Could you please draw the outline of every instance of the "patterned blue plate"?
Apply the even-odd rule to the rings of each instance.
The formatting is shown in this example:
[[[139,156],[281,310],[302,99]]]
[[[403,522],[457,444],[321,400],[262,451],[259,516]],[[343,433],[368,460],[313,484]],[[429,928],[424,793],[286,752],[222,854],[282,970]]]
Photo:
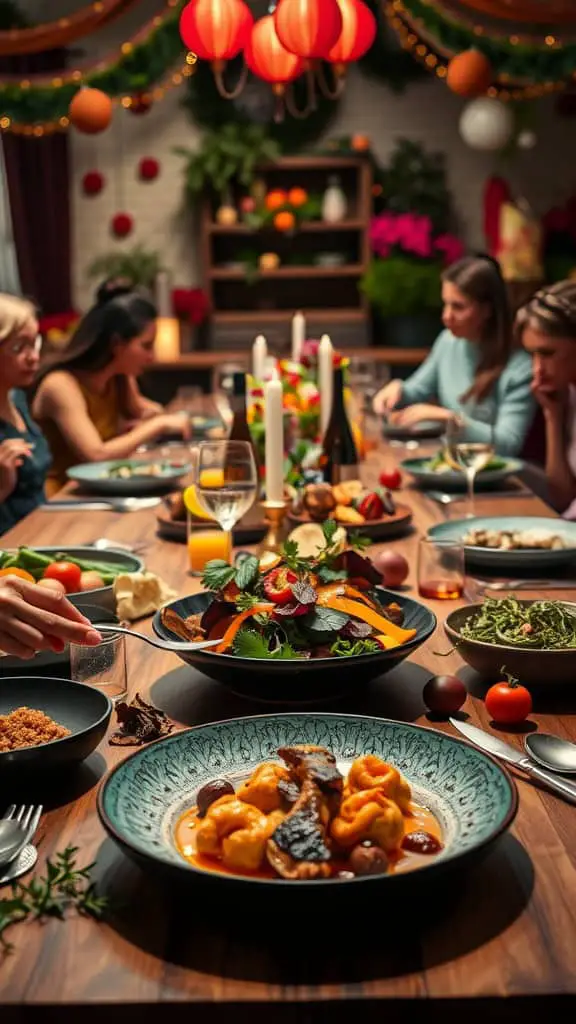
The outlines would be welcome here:
[[[228,720],[192,728],[142,748],[118,765],[103,782],[98,796],[98,809],[103,825],[130,857],[145,865],[163,869],[182,879],[200,877],[224,885],[309,887],[378,882],[389,886],[411,877],[413,872],[357,878],[299,882],[279,879],[244,878],[194,868],[179,855],[174,842],[175,827],[182,813],[193,805],[199,787],[218,777],[226,776],[236,785],[248,777],[260,761],[279,760],[276,753],[279,746],[305,743],[328,746],[336,756],[341,771],[347,771],[355,757],[371,752],[393,763],[409,779],[416,801],[434,812],[443,830],[444,850],[414,873],[428,877],[442,868],[454,867],[484,850],[510,826],[517,809],[517,789],[507,772],[491,758],[464,742],[442,732],[390,720],[333,714],[281,714]]]
[[[94,494],[116,496],[137,496],[148,495],[175,489],[180,479],[190,472],[191,466],[166,463],[158,475],[135,475],[125,478],[110,475],[110,471],[119,466],[129,466],[135,471],[145,469],[150,463],[150,459],[118,459],[73,466],[67,470],[67,478],[76,483],[85,491]]]
[[[458,492],[465,492],[467,488],[465,473],[450,469],[440,472],[431,468],[432,458],[416,458],[403,460],[400,465],[402,469],[413,477],[417,485],[425,489],[437,489]],[[520,473],[523,467],[523,462],[517,459],[507,458],[500,461],[504,464],[496,468],[483,470],[476,475],[475,490],[488,489],[504,482],[508,477]]]

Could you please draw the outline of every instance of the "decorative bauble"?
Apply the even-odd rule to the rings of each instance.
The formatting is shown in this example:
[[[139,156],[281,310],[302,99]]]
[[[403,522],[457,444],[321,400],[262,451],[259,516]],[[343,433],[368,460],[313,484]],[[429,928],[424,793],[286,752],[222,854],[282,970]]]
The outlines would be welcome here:
[[[516,141],[519,148],[526,150],[531,150],[537,145],[537,137],[535,132],[531,130],[524,130],[519,133]]]
[[[114,216],[111,223],[111,230],[114,236],[118,238],[125,238],[132,232],[134,224],[132,216],[122,212]]]
[[[160,169],[160,164],[155,158],[149,157],[141,158],[138,168],[139,177],[143,181],[149,182],[154,180],[158,177]]]
[[[70,104],[68,114],[71,124],[80,132],[87,134],[96,134],[104,131],[109,126],[112,116],[113,109],[112,102],[109,96],[100,90],[92,88],[81,88],[75,95]]]
[[[256,22],[252,27],[250,35],[244,50],[244,60],[249,69],[258,77],[277,86],[282,86],[298,77],[304,71],[304,63],[301,58],[292,53],[283,46],[278,37],[273,16],[267,15]]]
[[[502,149],[510,140],[514,127],[514,119],[510,108],[497,100],[486,97],[481,97],[468,104],[464,109],[460,118],[459,127],[462,138],[471,148],[483,151],[496,151]]]
[[[191,0],[182,11],[180,22],[180,33],[186,47],[201,59],[212,61],[227,61],[236,56],[246,45],[253,22],[253,17],[244,0]]]
[[[344,65],[358,60],[368,52],[375,40],[377,29],[377,24],[375,16],[362,0],[337,0],[342,17],[342,29],[339,37],[329,53],[328,58],[331,62],[340,65]]]
[[[451,59],[448,65],[446,80],[448,87],[456,94],[467,97],[473,97],[483,95],[490,87],[493,77],[493,71],[489,59],[481,52],[475,49],[471,49],[457,55]]]
[[[327,59],[331,50],[336,44],[342,31],[343,23],[342,14],[337,0],[279,0],[273,16],[279,40],[286,49],[303,59]]]
[[[103,189],[105,181],[104,176],[101,172],[94,170],[86,173],[82,179],[82,187],[84,194],[91,197],[99,194]]]

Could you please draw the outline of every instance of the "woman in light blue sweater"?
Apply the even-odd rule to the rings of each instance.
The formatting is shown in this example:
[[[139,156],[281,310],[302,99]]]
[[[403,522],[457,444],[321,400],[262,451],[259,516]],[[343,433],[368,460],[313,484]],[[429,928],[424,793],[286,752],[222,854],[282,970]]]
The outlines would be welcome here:
[[[445,271],[442,282],[443,322],[445,329],[438,337],[428,358],[407,381],[391,380],[374,398],[374,408],[377,413],[390,416],[390,421],[406,428],[424,420],[448,421],[456,419],[464,424],[468,442],[488,442],[493,438],[496,451],[503,455],[514,455],[521,451],[535,413],[535,403],[531,393],[531,362],[526,352],[513,346],[511,319],[505,284],[497,263],[488,257],[464,257]]]

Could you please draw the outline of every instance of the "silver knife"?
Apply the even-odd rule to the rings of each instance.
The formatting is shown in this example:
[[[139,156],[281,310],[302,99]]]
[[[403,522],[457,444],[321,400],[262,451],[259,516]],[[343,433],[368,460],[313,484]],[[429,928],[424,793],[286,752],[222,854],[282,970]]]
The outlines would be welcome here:
[[[524,773],[530,778],[539,782],[546,788],[570,802],[576,805],[576,785],[569,782],[538,766],[524,753],[493,735],[465,722],[450,718],[452,726],[471,742],[492,755],[505,761]]]
[[[91,499],[56,499],[40,506],[38,510],[47,512],[62,511],[109,511],[124,512],[144,510],[158,506],[162,501],[161,497],[129,498]]]

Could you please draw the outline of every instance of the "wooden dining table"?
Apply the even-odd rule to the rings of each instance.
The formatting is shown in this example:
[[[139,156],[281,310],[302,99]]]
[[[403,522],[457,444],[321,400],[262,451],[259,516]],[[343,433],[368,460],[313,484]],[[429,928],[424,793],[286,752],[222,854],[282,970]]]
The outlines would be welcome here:
[[[326,919],[312,904],[294,914],[276,908],[273,889],[251,909],[229,898],[218,902],[200,883],[180,890],[132,862],[106,834],[96,813],[96,796],[106,772],[133,750],[110,745],[107,736],[90,759],[62,779],[36,778],[28,794],[8,790],[0,779],[0,807],[26,795],[46,806],[39,833],[39,873],[47,859],[70,844],[78,848],[79,863],[96,862],[92,873],[109,904],[103,922],[70,913],[66,920],[23,923],[10,929],[15,951],[0,960],[0,1022],[99,1022],[154,1021],[240,1024],[256,1022],[379,1022],[534,1021],[539,1014],[571,1016],[576,1010],[576,808],[518,777],[519,811],[511,829],[482,861],[463,873],[414,891],[404,886],[401,902],[388,900],[386,886],[376,887],[365,915],[352,923],[347,911],[339,912],[337,891]],[[486,684],[450,650],[442,625],[454,602],[428,601],[438,618],[437,631],[406,663],[343,700],[322,706],[320,710],[397,719],[452,732],[450,723],[428,719],[422,697],[423,686],[432,675],[458,672],[470,691],[464,709],[477,726],[493,731],[482,699]],[[2,539],[3,545],[89,545],[101,536],[142,547],[146,566],[182,596],[197,591],[200,583],[188,574],[186,546],[158,538],[155,510],[123,514],[36,511]],[[182,729],[221,719],[289,710],[245,701],[169,654],[127,638],[130,698],[137,693],[163,710]],[[576,686],[559,688],[545,678],[534,692],[532,726],[576,741]],[[406,482],[396,497],[413,509],[413,530],[388,544],[405,555],[410,564],[409,593],[416,597],[416,556],[419,537],[447,511]],[[554,515],[536,496],[478,496],[478,510],[485,514]],[[384,444],[365,463],[367,480],[404,454]],[[506,730],[498,735],[519,748],[524,731]],[[150,619],[136,625],[150,632]]]

